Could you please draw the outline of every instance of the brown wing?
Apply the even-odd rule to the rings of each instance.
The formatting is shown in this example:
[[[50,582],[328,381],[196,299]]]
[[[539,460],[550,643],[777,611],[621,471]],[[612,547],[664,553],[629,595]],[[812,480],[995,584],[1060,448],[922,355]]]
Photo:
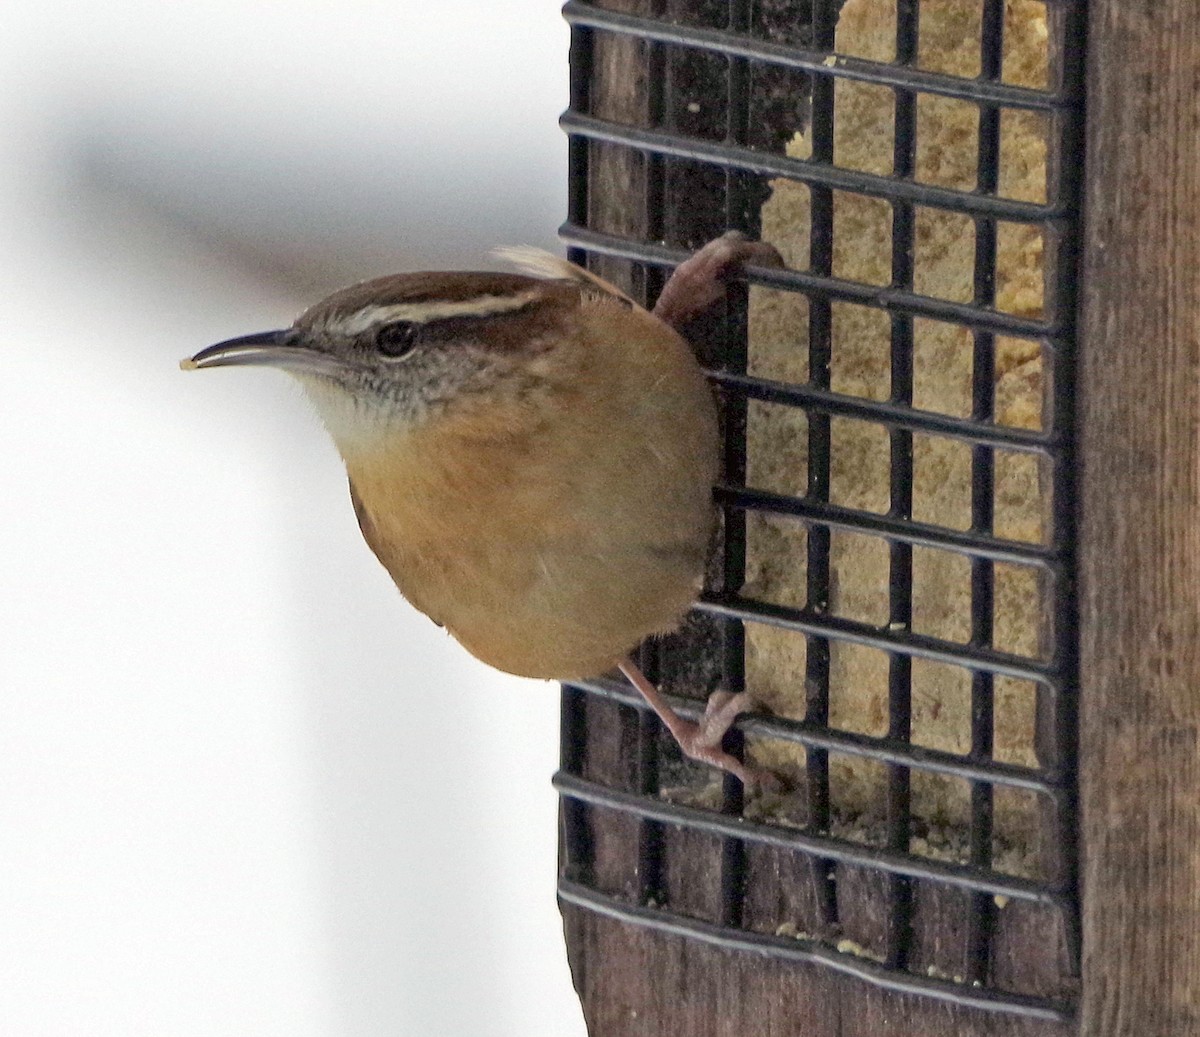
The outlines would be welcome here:
[[[363,538],[381,564],[385,565],[377,532],[370,515],[357,493],[352,480],[348,478],[348,485],[351,502]],[[443,623],[431,615],[417,602],[411,603],[425,614],[439,627],[444,627]]]

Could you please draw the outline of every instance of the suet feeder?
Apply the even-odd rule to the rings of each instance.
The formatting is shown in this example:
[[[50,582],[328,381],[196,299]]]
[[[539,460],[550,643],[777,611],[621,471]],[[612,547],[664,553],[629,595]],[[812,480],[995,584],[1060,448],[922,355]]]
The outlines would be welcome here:
[[[791,780],[785,795],[752,795],[678,759],[637,696],[616,679],[563,687],[561,898],[574,977],[594,1037],[634,1034],[1112,1035],[1200,1033],[1200,668],[1196,588],[1200,586],[1200,315],[1196,292],[1200,31],[1180,0],[1149,5],[1090,0],[571,0],[570,216],[561,233],[575,259],[652,303],[670,266],[729,227],[772,242],[788,268],[749,270],[720,313],[692,331],[721,403],[724,443],[718,534],[703,596],[681,632],[642,647],[642,666],[695,715],[711,690],[749,690],[765,709],[739,723],[736,749]]]

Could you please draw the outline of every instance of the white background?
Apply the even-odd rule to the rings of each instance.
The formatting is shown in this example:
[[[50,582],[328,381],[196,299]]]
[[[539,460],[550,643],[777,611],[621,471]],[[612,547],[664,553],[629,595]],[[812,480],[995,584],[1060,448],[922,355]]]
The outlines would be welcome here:
[[[565,210],[565,143],[554,122],[565,104],[567,35],[554,0],[290,0],[276,3],[5,0],[0,25],[0,829],[0,1031],[5,1037],[443,1035],[583,1034],[554,904],[556,688],[487,671],[404,603],[358,536],[337,455],[298,391],[278,372],[178,372],[179,358],[223,337],[276,327],[339,283],[408,268],[479,265],[494,243],[553,245]]]

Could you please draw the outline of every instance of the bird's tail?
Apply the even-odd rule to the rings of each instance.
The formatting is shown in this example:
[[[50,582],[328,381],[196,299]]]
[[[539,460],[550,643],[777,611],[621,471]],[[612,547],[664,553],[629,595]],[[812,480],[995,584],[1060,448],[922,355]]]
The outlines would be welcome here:
[[[511,263],[523,272],[539,278],[571,280],[592,286],[605,294],[616,298],[633,307],[642,308],[635,301],[615,286],[587,270],[561,257],[542,249],[530,246],[503,246],[493,250],[493,255]]]

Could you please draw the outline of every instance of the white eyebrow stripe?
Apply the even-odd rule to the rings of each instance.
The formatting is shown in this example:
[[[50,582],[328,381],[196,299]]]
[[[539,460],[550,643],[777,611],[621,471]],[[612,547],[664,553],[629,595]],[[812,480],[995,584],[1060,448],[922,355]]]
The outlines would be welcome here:
[[[347,336],[356,336],[383,324],[399,321],[424,324],[447,319],[466,317],[485,317],[519,310],[535,301],[541,293],[538,289],[531,289],[521,293],[505,295],[486,295],[460,300],[436,300],[388,305],[369,305],[357,311],[329,321],[326,326],[328,331]]]

